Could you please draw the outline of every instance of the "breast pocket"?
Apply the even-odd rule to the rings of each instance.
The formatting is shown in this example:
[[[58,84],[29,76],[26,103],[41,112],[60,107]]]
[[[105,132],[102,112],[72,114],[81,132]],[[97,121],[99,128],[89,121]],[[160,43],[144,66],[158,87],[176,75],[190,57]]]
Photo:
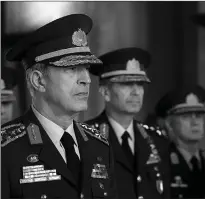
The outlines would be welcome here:
[[[62,196],[62,192],[59,190],[61,186],[61,182],[59,181],[46,181],[44,182],[38,182],[22,184],[23,194],[23,198],[43,198],[41,199],[47,198],[45,199],[52,198],[61,198]]]
[[[95,199],[100,198],[106,198],[104,197],[108,196],[109,184],[109,179],[92,179],[92,194]]]

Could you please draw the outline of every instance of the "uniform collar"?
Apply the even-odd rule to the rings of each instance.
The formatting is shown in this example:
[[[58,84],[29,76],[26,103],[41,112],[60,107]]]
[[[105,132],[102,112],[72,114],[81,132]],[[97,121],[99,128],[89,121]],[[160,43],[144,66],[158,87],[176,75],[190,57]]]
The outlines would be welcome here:
[[[177,147],[179,151],[182,155],[188,164],[189,164],[193,155],[185,149],[179,146]],[[194,155],[198,160],[200,163],[201,159],[200,161],[200,155],[198,150]]]
[[[50,138],[54,144],[55,144],[59,143],[61,138],[63,135],[65,131],[71,135],[74,140],[76,145],[77,145],[77,140],[74,132],[73,123],[65,130],[58,125],[53,122],[44,116],[32,105],[32,109],[35,115],[39,121]]]
[[[116,121],[110,116],[107,116],[110,123],[113,128],[113,130],[114,130],[117,137],[121,144],[122,140],[122,138],[121,137],[126,130],[129,134],[132,141],[134,141],[134,134],[133,123],[133,119],[131,122],[127,129],[126,129],[120,124]]]

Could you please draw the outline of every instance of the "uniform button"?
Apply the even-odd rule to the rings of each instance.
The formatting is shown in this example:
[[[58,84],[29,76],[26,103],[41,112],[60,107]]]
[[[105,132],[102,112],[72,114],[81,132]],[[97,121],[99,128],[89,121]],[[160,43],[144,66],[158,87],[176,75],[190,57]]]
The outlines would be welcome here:
[[[104,185],[101,183],[99,183],[100,188],[103,189],[104,189]]]
[[[179,194],[179,198],[183,198],[183,195],[181,194]]]
[[[141,180],[141,176],[137,176],[137,181],[140,182],[141,182],[142,178]]]
[[[47,195],[43,194],[42,196],[41,194],[41,199],[46,199],[47,197]]]
[[[107,192],[104,192],[104,196],[107,196],[108,195]]]
[[[144,199],[144,197],[143,196],[139,196],[138,199]]]
[[[85,198],[84,197],[84,194],[81,193],[80,196],[81,199]]]
[[[160,173],[157,173],[156,176],[159,177],[160,177]]]

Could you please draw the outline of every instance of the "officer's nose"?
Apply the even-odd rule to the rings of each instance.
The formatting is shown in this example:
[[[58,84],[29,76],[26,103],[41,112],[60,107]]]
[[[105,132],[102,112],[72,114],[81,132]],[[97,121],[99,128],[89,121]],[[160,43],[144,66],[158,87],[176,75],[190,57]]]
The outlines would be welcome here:
[[[138,84],[139,83],[134,83],[132,86],[132,93],[136,95],[139,95],[142,91],[143,88],[142,85]]]
[[[83,68],[80,73],[79,78],[77,82],[77,83],[83,85],[81,84],[86,85],[87,85],[91,83],[90,75],[88,69],[87,68]]]

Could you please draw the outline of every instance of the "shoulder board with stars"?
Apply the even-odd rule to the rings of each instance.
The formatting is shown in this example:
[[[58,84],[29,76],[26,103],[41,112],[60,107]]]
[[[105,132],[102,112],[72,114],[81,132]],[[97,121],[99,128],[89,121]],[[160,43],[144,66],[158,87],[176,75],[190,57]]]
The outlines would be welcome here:
[[[163,130],[158,127],[149,126],[149,125],[141,123],[138,123],[145,128],[145,129],[149,131],[154,132],[158,135],[163,137],[167,137],[167,133]]]
[[[109,143],[107,139],[102,135],[100,133],[98,130],[84,123],[79,123],[80,125],[85,131],[87,133],[93,137],[94,137],[108,145],[109,145]]]
[[[5,127],[1,129],[1,146],[3,147],[17,139],[25,135],[26,134],[25,127],[22,123],[17,123],[19,124],[13,124],[6,126]]]

